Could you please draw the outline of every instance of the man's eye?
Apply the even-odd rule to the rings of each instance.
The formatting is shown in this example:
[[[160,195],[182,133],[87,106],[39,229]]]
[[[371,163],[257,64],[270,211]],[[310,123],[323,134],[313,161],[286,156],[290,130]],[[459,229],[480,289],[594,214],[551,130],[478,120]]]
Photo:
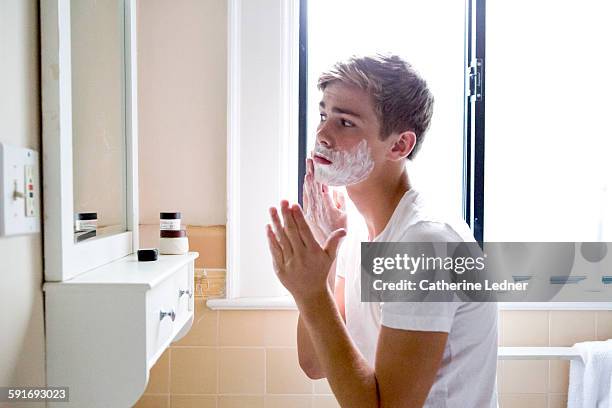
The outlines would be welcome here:
[[[343,119],[341,119],[341,122],[342,126],[347,127],[354,127],[355,125],[351,122],[347,120]]]
[[[320,116],[320,121],[323,122],[327,119],[327,116],[326,115],[321,113]]]

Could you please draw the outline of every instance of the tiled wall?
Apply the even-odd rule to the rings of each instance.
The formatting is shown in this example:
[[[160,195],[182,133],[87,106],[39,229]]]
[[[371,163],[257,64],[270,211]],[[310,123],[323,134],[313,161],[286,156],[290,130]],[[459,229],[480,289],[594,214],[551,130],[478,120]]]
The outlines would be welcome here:
[[[598,339],[602,340],[612,338],[612,311],[511,311],[505,310],[500,313],[500,346],[570,346],[577,342]],[[557,408],[566,406],[568,384],[569,360],[547,360],[511,361],[507,360],[498,362],[498,390],[500,394],[500,407],[505,408],[523,407],[528,408]]]
[[[209,408],[248,408],[253,407],[314,408],[339,407],[325,380],[310,380],[302,373],[297,361],[296,336],[297,311],[213,311],[207,308],[204,296],[196,296],[195,322],[190,332],[166,351],[152,370],[148,387],[136,408]],[[500,346],[569,346],[579,341],[612,338],[612,312],[570,311],[502,311],[500,317]],[[566,406],[569,361],[532,360],[528,361],[500,361],[498,365],[498,382],[501,408],[554,408]],[[216,268],[224,261],[224,227],[189,228],[191,247],[204,255],[198,266]]]
[[[188,335],[170,347],[159,360],[152,372],[148,388],[137,407],[171,407],[175,408],[198,407],[242,408],[259,407],[338,407],[325,380],[311,380],[302,373],[297,362],[296,333],[297,311],[211,311],[205,305],[205,297],[196,297],[196,321]]]

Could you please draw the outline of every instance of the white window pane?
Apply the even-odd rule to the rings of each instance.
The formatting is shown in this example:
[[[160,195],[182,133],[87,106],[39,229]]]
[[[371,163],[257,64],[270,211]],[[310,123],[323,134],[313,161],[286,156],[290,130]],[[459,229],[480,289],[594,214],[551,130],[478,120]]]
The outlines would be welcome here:
[[[545,0],[488,0],[487,5],[485,190],[484,239],[491,241],[587,241],[612,240],[612,167],[610,162],[612,127],[610,121],[612,86],[612,57],[610,51],[612,9],[608,1],[598,0],[573,1]]]
[[[426,80],[435,98],[434,113],[430,130],[426,135],[421,151],[410,165],[410,175],[415,187],[424,192],[444,211],[460,218],[462,205],[462,138],[463,114],[464,2],[455,0],[438,1],[422,0],[379,0],[375,1],[321,0],[308,0],[308,123],[309,151],[314,145],[316,127],[319,119],[318,104],[321,96],[316,87],[318,76],[336,62],[355,54],[369,54],[379,52],[391,52],[400,56],[413,65]]]

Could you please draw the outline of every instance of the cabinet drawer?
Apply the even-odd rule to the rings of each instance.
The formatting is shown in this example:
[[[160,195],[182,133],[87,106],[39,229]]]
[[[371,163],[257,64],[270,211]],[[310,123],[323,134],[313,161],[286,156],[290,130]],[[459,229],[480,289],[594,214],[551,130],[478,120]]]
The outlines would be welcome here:
[[[184,319],[184,315],[187,311],[187,302],[183,299],[188,299],[189,295],[183,295],[179,302],[179,287],[184,288],[189,272],[189,266],[185,265],[178,270],[162,282],[150,290],[147,294],[146,317],[147,337],[146,341],[147,345],[147,358],[149,359],[161,350],[165,348],[174,335],[178,327],[179,322]]]
[[[176,321],[183,321],[193,308],[194,283],[193,272],[193,264],[186,266],[176,273],[175,278],[177,302],[177,314]]]

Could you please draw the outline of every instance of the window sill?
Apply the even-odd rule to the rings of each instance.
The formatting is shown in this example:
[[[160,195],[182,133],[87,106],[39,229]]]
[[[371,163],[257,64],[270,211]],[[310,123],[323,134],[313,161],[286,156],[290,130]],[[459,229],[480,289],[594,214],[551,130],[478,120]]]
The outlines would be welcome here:
[[[209,308],[213,310],[297,310],[297,309],[294,299],[290,296],[280,296],[278,297],[251,297],[228,299],[209,299],[206,303]]]

